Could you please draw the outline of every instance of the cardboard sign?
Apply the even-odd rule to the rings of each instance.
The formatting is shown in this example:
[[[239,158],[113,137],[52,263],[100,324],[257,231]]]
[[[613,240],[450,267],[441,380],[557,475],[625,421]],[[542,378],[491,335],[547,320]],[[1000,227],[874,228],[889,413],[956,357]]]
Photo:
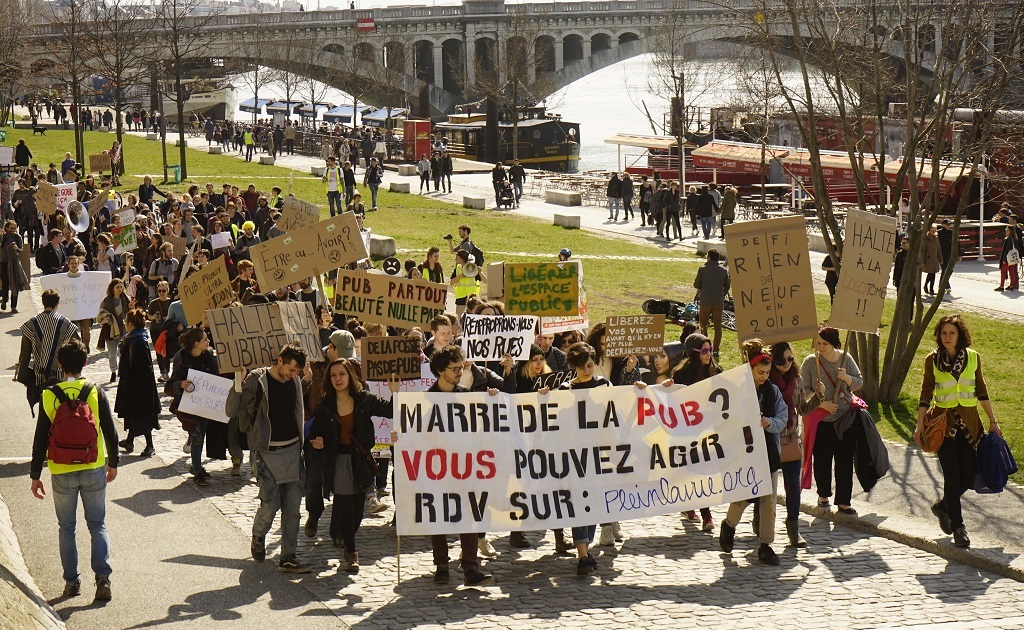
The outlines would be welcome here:
[[[251,248],[250,253],[258,283],[263,290],[271,290],[336,269],[369,256],[361,237],[354,213],[344,213],[310,226],[294,230],[279,238],[270,239]]]
[[[829,326],[847,330],[877,334],[881,319],[891,271],[898,242],[897,219],[852,208],[847,215],[841,272],[829,321]]]
[[[229,232],[218,232],[210,234],[209,238],[211,245],[214,250],[232,248],[232,240]]]
[[[110,232],[113,237],[114,254],[118,255],[136,249],[137,245],[137,236],[134,224],[125,225],[111,228]]]
[[[516,360],[528,360],[531,345],[536,336],[538,317],[528,316],[473,315],[466,314],[461,318],[462,336],[462,346],[467,360],[500,361],[507,352]]]
[[[278,228],[287,232],[314,225],[320,221],[320,208],[315,204],[303,201],[289,194],[284,200],[281,210],[281,216],[277,224]]]
[[[375,456],[379,454],[390,456],[388,447],[391,443],[391,432],[393,428],[392,419],[383,417],[371,416],[375,429]],[[420,375],[418,379],[412,380],[403,380],[400,384],[400,392],[418,392],[427,391],[437,380],[430,370],[428,361],[420,364]],[[386,400],[391,400],[393,395],[386,381],[366,381],[366,388],[372,394]]]
[[[638,315],[636,316],[614,316],[607,319],[606,355],[610,357],[620,357],[630,355],[656,355],[662,352],[664,345],[665,315]]]
[[[398,535],[415,535],[518,530],[527,531],[629,520],[752,499],[772,494],[772,480],[752,372],[746,364],[684,388],[605,387],[582,390],[552,390],[549,394],[401,393],[395,395],[394,422],[401,437],[395,444],[395,498]]]
[[[401,380],[410,380],[419,379],[421,375],[420,342],[416,338],[400,336],[387,337],[367,337],[360,340],[361,348],[360,360],[364,377],[368,381],[387,381],[393,373]]]
[[[221,308],[231,303],[236,297],[231,287],[225,256],[220,256],[197,272],[179,282],[178,289],[180,298],[187,322],[193,326],[203,321],[203,316],[207,310]]]
[[[40,179],[36,194],[36,201],[37,209],[47,215],[52,215],[59,211],[66,214],[68,204],[72,201],[76,199],[77,191],[77,183],[67,183],[54,185]]]
[[[564,383],[573,380],[576,375],[576,371],[571,369],[540,375],[535,382],[534,390],[538,390],[547,387],[551,389],[556,389]]]
[[[386,275],[338,269],[336,289],[336,312],[357,316],[362,321],[379,323],[404,328],[428,326],[432,318],[445,312],[448,286],[419,279],[413,280]]]
[[[91,172],[102,172],[111,170],[111,160],[110,155],[106,153],[94,155],[89,155],[89,167]]]
[[[293,341],[298,341],[306,351],[308,360],[317,361],[324,360],[312,306],[306,302],[279,302],[270,304],[264,304],[208,310],[208,319],[221,373],[238,371],[275,364],[281,348]]]
[[[170,243],[174,246],[173,257],[179,258],[187,253],[187,239],[183,237],[171,235],[162,235],[163,242]]]
[[[178,408],[179,411],[223,423],[227,423],[229,419],[225,411],[225,407],[228,394],[233,385],[233,380],[192,369],[188,369],[187,378],[193,385],[191,392],[183,392]]]
[[[96,318],[101,303],[105,296],[106,289],[111,280],[111,273],[107,271],[83,271],[73,278],[64,273],[44,275],[40,277],[40,284],[43,291],[51,289],[56,290],[60,296],[60,302],[57,309],[58,313],[73,321]]]
[[[579,269],[576,264],[556,263],[505,263],[504,272],[505,313],[509,315],[570,316],[579,315]]]
[[[96,194],[88,203],[89,216],[94,219],[98,213],[105,207],[106,207],[109,200],[110,190],[109,188],[101,188]]]
[[[726,246],[731,262],[730,270],[739,342],[758,337],[767,344],[813,338],[818,327],[808,250],[808,243],[803,217],[796,216],[732,224],[726,234]]]
[[[112,218],[117,217],[117,226],[126,226],[135,222],[136,216],[135,210],[129,207],[114,214]]]
[[[572,330],[586,330],[590,328],[589,317],[589,305],[584,284],[582,261],[568,261],[562,264],[576,264],[579,269],[579,311],[577,315],[554,317],[541,317],[541,333],[554,333]]]

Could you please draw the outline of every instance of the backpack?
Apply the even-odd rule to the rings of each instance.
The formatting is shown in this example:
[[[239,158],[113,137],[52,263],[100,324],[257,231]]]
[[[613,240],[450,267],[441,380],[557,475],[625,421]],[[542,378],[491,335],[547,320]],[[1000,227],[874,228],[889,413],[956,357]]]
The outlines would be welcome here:
[[[91,383],[85,382],[76,400],[70,400],[64,390],[56,385],[49,389],[57,399],[59,404],[50,426],[47,456],[54,463],[67,465],[90,464],[96,462],[98,455],[98,435],[96,419],[87,401],[94,387]]]
[[[484,255],[482,251],[475,244],[470,241],[471,245],[471,253],[475,260],[475,264],[482,268],[484,267]]]

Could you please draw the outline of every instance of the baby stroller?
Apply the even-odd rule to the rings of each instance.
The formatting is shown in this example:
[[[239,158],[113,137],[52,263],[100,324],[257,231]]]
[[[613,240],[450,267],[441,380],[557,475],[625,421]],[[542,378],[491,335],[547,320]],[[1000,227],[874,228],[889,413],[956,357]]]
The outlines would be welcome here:
[[[508,181],[501,181],[499,184],[497,204],[499,208],[505,208],[510,209],[514,207],[515,203],[515,198],[513,189],[511,185]]]

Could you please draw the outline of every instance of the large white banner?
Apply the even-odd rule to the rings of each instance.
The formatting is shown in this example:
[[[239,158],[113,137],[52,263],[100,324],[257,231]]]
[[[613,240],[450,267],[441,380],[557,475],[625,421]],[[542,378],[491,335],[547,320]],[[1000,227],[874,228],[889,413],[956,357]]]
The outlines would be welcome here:
[[[759,408],[750,368],[744,365],[689,387],[610,387],[513,395],[413,393],[400,392],[396,397],[395,422],[401,437],[395,446],[397,530],[399,535],[550,529],[640,518],[744,500],[770,494],[772,487]]]
[[[97,314],[101,303],[105,296],[106,289],[111,279],[111,273],[107,271],[82,271],[75,277],[69,277],[67,273],[44,275],[40,277],[40,284],[43,291],[52,289],[57,291],[60,297],[60,303],[57,308],[57,312],[70,320],[75,321],[94,318]]]
[[[374,422],[376,443],[374,450],[382,451],[390,458],[390,452],[388,448],[391,444],[391,432],[393,428],[392,419],[374,416],[370,418]],[[417,380],[408,380],[400,382],[400,392],[423,392],[430,388],[437,380],[430,371],[429,363],[421,363],[421,378]],[[371,393],[385,400],[391,400],[392,394],[387,381],[370,381],[365,383],[367,390]]]

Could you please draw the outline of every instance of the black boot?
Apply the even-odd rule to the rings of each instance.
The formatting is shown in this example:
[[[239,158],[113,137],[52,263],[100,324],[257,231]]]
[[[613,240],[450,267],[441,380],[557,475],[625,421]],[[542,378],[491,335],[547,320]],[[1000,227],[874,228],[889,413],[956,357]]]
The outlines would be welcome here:
[[[795,519],[786,521],[786,528],[789,541],[788,547],[805,548],[807,545],[806,541],[799,535],[799,521]]]
[[[721,524],[719,541],[722,551],[726,553],[732,553],[734,546],[735,530],[736,529],[723,520]]]

